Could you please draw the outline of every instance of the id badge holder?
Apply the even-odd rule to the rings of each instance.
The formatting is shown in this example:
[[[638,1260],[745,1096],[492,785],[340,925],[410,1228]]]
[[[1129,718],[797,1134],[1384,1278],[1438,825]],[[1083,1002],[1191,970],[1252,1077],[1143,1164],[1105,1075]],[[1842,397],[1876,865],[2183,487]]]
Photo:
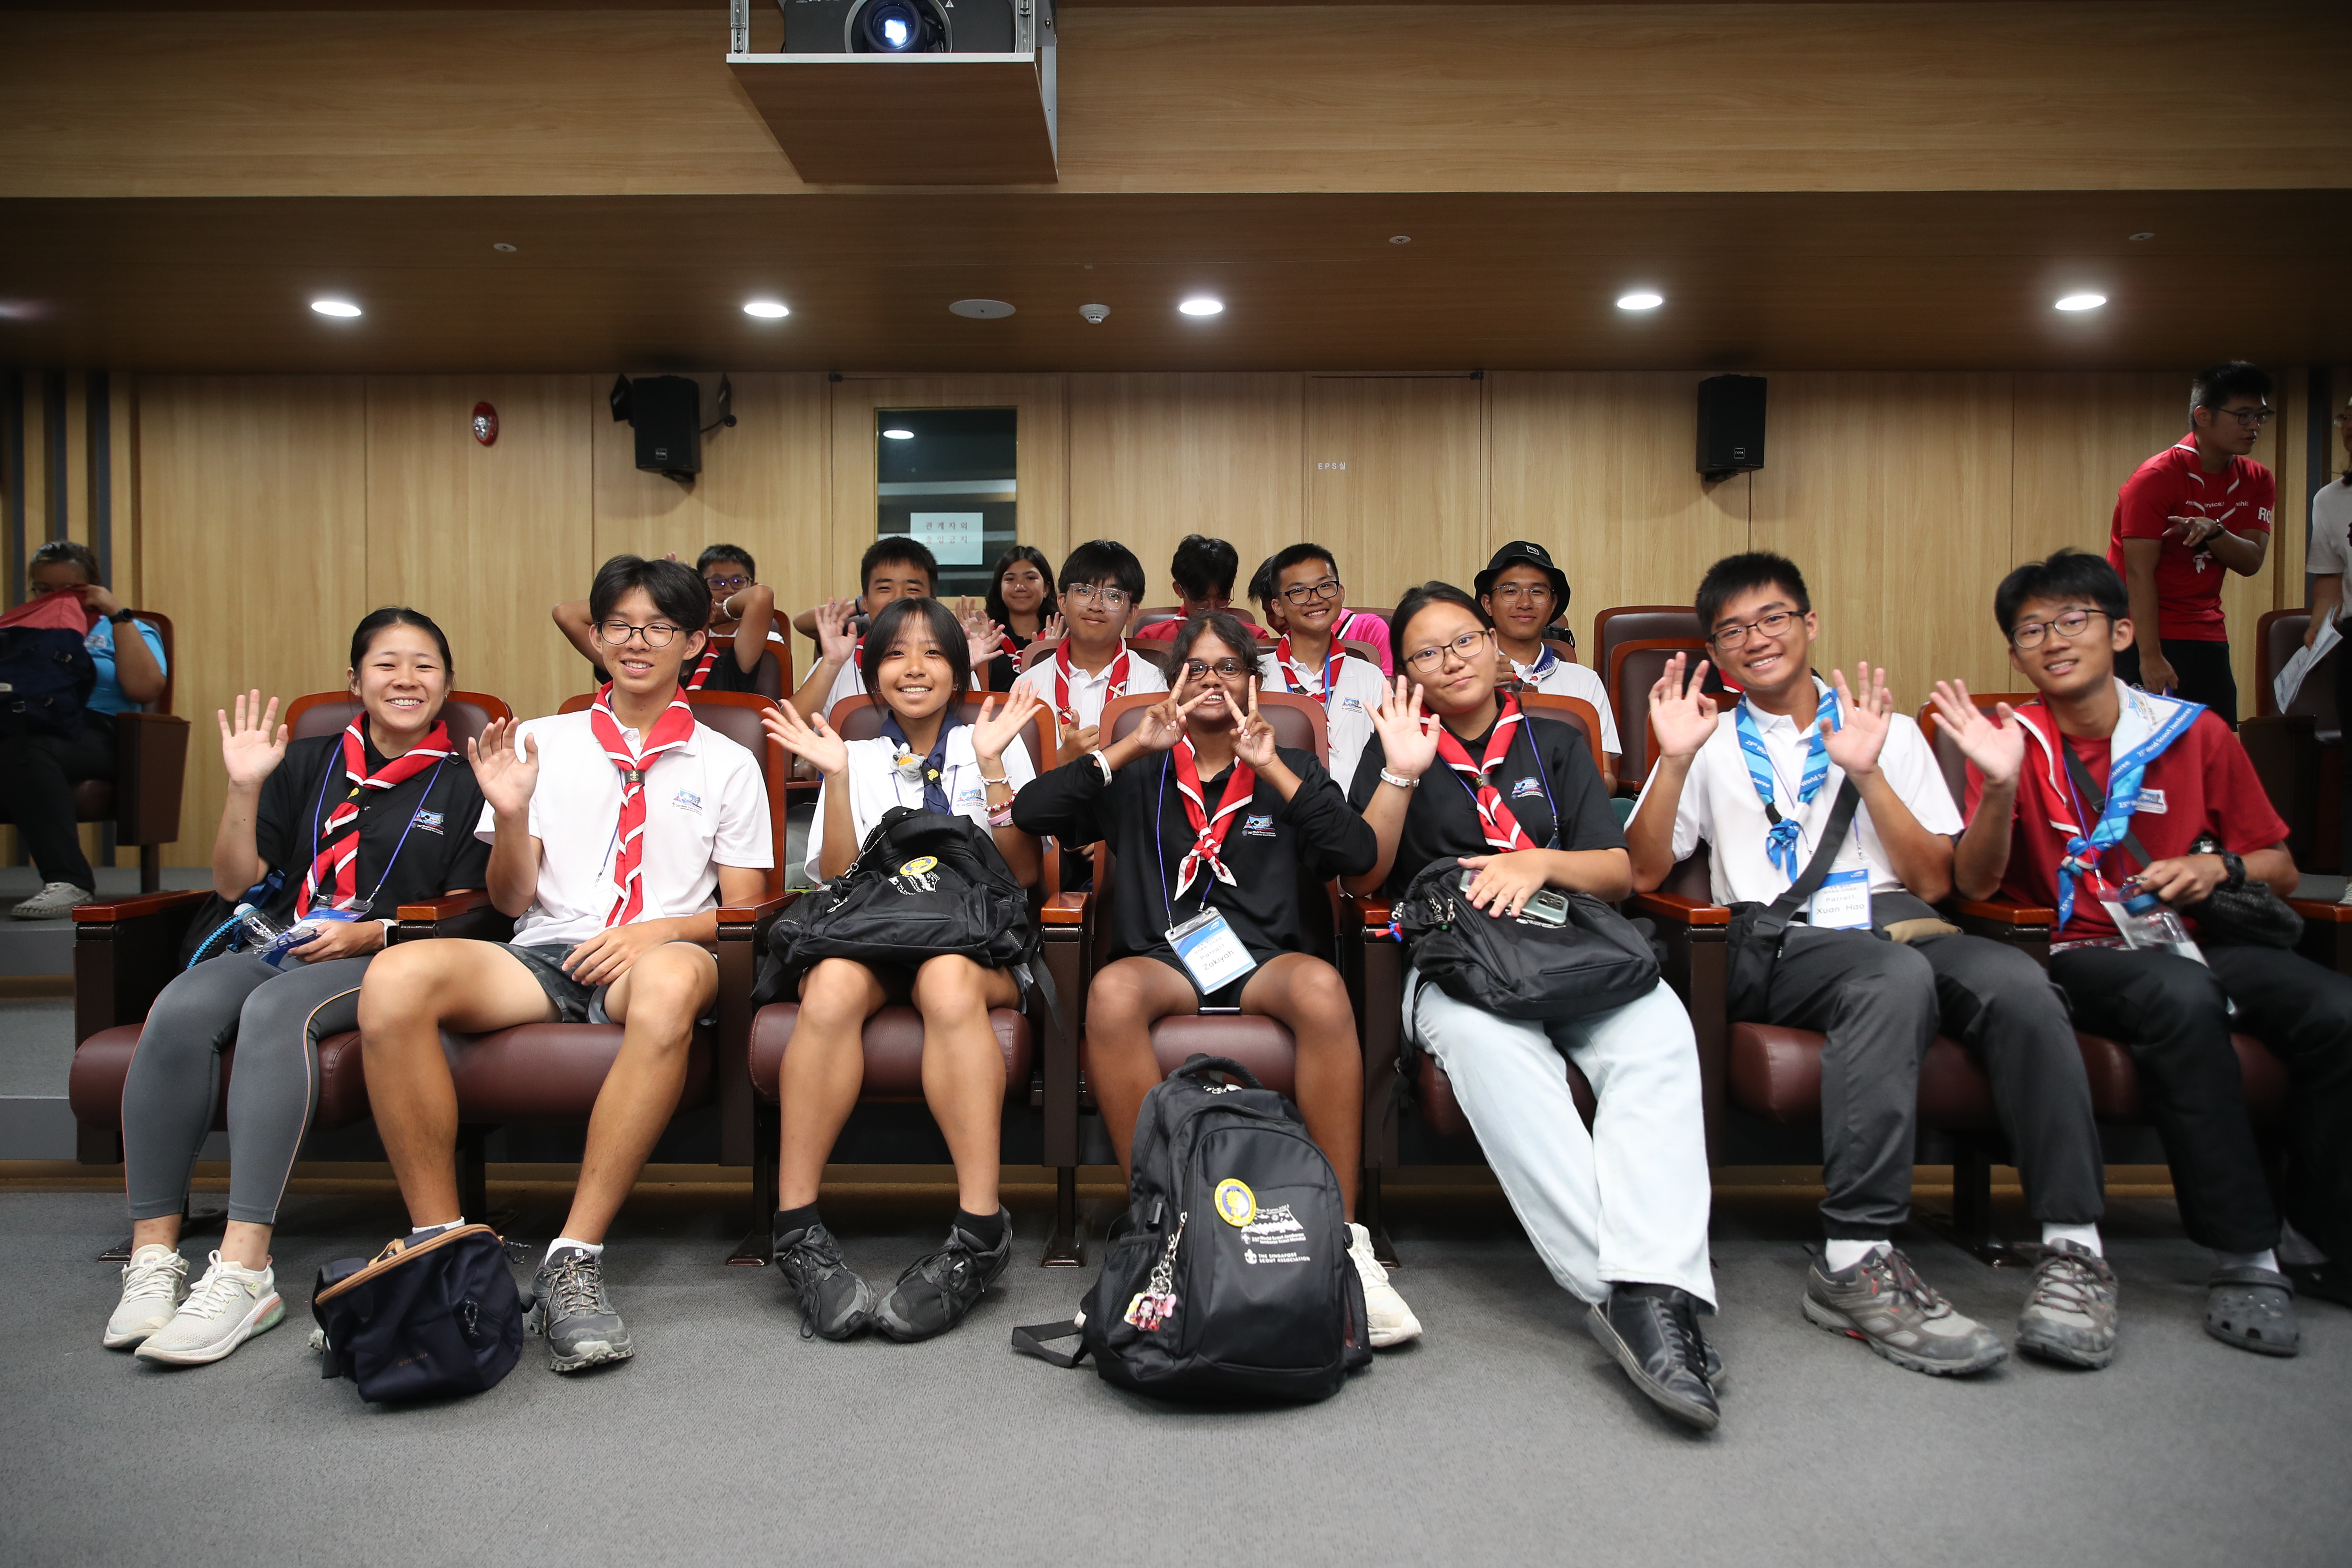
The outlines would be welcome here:
[[[1871,929],[1872,920],[1869,868],[1858,868],[1828,875],[1809,902],[1809,923],[1817,929]]]
[[[1211,994],[1252,972],[1257,966],[1219,910],[1205,908],[1199,915],[1169,929],[1164,934],[1203,996]]]

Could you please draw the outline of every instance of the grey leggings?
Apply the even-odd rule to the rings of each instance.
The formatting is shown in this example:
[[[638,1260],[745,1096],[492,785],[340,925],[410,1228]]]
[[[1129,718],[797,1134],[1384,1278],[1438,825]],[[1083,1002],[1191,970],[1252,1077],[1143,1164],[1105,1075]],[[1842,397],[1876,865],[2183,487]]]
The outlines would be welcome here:
[[[158,995],[145,1021],[124,1085],[122,1116],[129,1211],[134,1221],[178,1215],[184,1206],[195,1160],[213,1121],[218,1096],[220,1051],[233,1043],[237,1049],[226,1114],[232,1152],[228,1218],[271,1226],[319,1096],[317,1044],[321,1037],[356,1028],[358,994],[368,956],[272,969],[249,953],[232,953],[201,963],[170,982]]]

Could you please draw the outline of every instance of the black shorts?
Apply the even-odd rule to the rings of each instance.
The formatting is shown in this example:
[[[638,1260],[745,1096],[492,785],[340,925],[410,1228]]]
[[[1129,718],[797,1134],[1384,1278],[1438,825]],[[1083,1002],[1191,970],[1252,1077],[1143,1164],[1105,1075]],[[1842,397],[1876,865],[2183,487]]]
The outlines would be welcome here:
[[[557,1010],[557,1023],[614,1024],[604,1006],[611,983],[590,986],[575,979],[562,968],[562,963],[575,949],[572,944],[502,944],[532,973]],[[697,1022],[708,1027],[716,1024],[715,1002],[713,1012]],[[685,942],[699,952],[709,952],[698,943]]]
[[[1173,969],[1195,992],[1197,1008],[1234,1010],[1239,1008],[1241,994],[1266,960],[1253,953],[1258,966],[1212,993],[1203,994],[1171,946],[1163,943],[1139,955],[1157,960]]]

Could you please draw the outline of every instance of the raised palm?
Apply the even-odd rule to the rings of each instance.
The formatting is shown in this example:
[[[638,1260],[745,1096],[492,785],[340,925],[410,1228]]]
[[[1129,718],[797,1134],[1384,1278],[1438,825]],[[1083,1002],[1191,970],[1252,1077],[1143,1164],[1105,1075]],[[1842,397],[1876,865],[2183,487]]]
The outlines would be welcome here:
[[[255,789],[273,772],[283,759],[288,744],[289,728],[276,722],[278,700],[271,697],[265,707],[259,689],[234,698],[235,717],[216,710],[221,731],[224,762],[232,788]]]
[[[1423,710],[1423,689],[1399,675],[1385,690],[1371,720],[1381,742],[1386,769],[1402,776],[1418,778],[1433,763],[1437,750],[1439,720]]]
[[[1875,670],[1864,661],[1856,666],[1861,692],[1852,691],[1842,671],[1832,670],[1832,682],[1839,700],[1839,724],[1825,735],[1825,749],[1830,761],[1850,776],[1862,779],[1874,771],[1888,731],[1894,705],[1882,668]]]
[[[1003,629],[987,616],[984,609],[973,605],[966,599],[959,614],[959,623],[967,636],[969,662],[976,669],[1001,654]]]
[[[1999,703],[1990,716],[1975,704],[1964,681],[1937,681],[1931,700],[1940,722],[1951,734],[1966,757],[1979,768],[1990,784],[2005,784],[2014,780],[2023,768],[2026,742],[2022,726],[2007,702]]]
[[[517,818],[526,814],[537,784],[540,763],[535,737],[524,734],[520,747],[516,745],[517,721],[492,721],[478,738],[468,744],[468,753],[478,788],[496,814]]]
[[[1712,734],[1719,716],[1718,703],[1702,689],[1709,665],[1703,658],[1691,669],[1686,653],[1674,654],[1658,681],[1654,683],[1649,697],[1649,727],[1663,756],[1681,758],[1695,755]]]
[[[856,639],[848,627],[856,606],[854,601],[844,599],[827,600],[817,608],[814,616],[821,658],[845,664],[854,657]]]
[[[789,700],[761,713],[762,727],[791,754],[807,761],[827,778],[838,777],[845,772],[847,763],[846,742],[831,729],[821,713],[805,721]]]
[[[999,699],[992,696],[984,700],[973,729],[973,742],[976,757],[985,763],[996,763],[1044,705],[1030,688],[1017,688],[1003,697],[1002,708],[998,707]]]

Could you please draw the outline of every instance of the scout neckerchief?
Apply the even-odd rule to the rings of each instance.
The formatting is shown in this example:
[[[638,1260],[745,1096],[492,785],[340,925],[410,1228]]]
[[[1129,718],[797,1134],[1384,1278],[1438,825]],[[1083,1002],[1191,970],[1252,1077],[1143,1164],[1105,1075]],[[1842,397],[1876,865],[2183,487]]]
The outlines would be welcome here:
[[[1204,862],[1216,879],[1233,887],[1236,879],[1221,860],[1221,848],[1236,816],[1252,801],[1257,779],[1254,769],[1236,751],[1231,773],[1213,817],[1208,813],[1192,742],[1188,735],[1180,739],[1171,754],[1173,771],[1188,820],[1195,832],[1194,843],[1177,866],[1173,895],[1181,897]]]
[[[713,642],[709,643],[693,672],[685,684],[685,689],[690,692],[702,690],[715,666],[719,651],[717,644]]]
[[[917,756],[896,712],[885,718],[881,734],[894,744],[893,766],[898,777],[921,783],[923,809],[943,816],[954,816],[943,784],[945,757],[950,734],[962,721],[959,712],[945,715],[928,756]]]
[[[1066,639],[1057,648],[1054,657],[1054,705],[1057,720],[1064,727],[1076,727],[1080,722],[1070,698],[1069,679],[1073,668],[1068,643]],[[1108,668],[1104,703],[1126,695],[1130,671],[1130,653],[1122,643],[1119,653]]]
[[[1322,672],[1319,690],[1308,691],[1302,679],[1297,678],[1297,667],[1294,664],[1289,636],[1286,633],[1278,638],[1276,652],[1277,668],[1284,677],[1286,690],[1297,690],[1316,697],[1328,711],[1332,698],[1336,670],[1342,656],[1338,638],[1334,637],[1328,650]]]
[[[429,767],[436,768],[452,755],[446,724],[437,721],[420,743],[373,773],[367,770],[362,717],[355,718],[341,737],[341,763],[350,791],[320,825],[314,818],[316,851],[313,863],[296,898],[296,918],[305,918],[323,891],[331,909],[345,909],[356,902],[356,861],[359,847],[359,803],[365,790],[389,791]]]
[[[2146,769],[2193,726],[2202,706],[2143,691],[2117,683],[2120,710],[2117,725],[2110,739],[2110,770],[2105,803],[2097,822],[2086,835],[2081,824],[2084,815],[2064,765],[2065,737],[2057,731],[2054,716],[2039,701],[2014,711],[2041,752],[2045,796],[2051,804],[2050,827],[2065,836],[2065,847],[2058,867],[2057,926],[2063,930],[2072,914],[2078,879],[2095,873],[2105,850],[2125,839],[2137,806]]]
[[[681,696],[675,696],[651,728],[640,751],[632,752],[626,732],[619,725],[610,706],[613,689],[610,684],[600,689],[590,710],[592,734],[622,775],[623,788],[616,826],[613,879],[619,892],[604,922],[606,928],[631,923],[644,911],[642,849],[646,816],[644,779],[658,756],[690,741],[697,726],[692,710]]]
[[[1474,765],[1460,741],[1442,722],[1438,729],[1437,751],[1440,757],[1471,793],[1486,842],[1493,849],[1506,852],[1538,847],[1517,822],[1491,780],[1494,772],[1503,763],[1523,716],[1515,696],[1500,697],[1499,716],[1478,763]],[[1536,756],[1539,774],[1543,771],[1541,755]]]
[[[1800,874],[1801,829],[1796,813],[1815,801],[1829,772],[1825,730],[1821,721],[1826,718],[1830,728],[1840,727],[1841,718],[1836,693],[1815,679],[1818,704],[1793,811],[1784,816],[1776,805],[1775,771],[1747,699],[1743,697],[1735,710],[1737,730],[1746,765],[1770,824],[1765,842],[1769,861],[1793,882]]]

